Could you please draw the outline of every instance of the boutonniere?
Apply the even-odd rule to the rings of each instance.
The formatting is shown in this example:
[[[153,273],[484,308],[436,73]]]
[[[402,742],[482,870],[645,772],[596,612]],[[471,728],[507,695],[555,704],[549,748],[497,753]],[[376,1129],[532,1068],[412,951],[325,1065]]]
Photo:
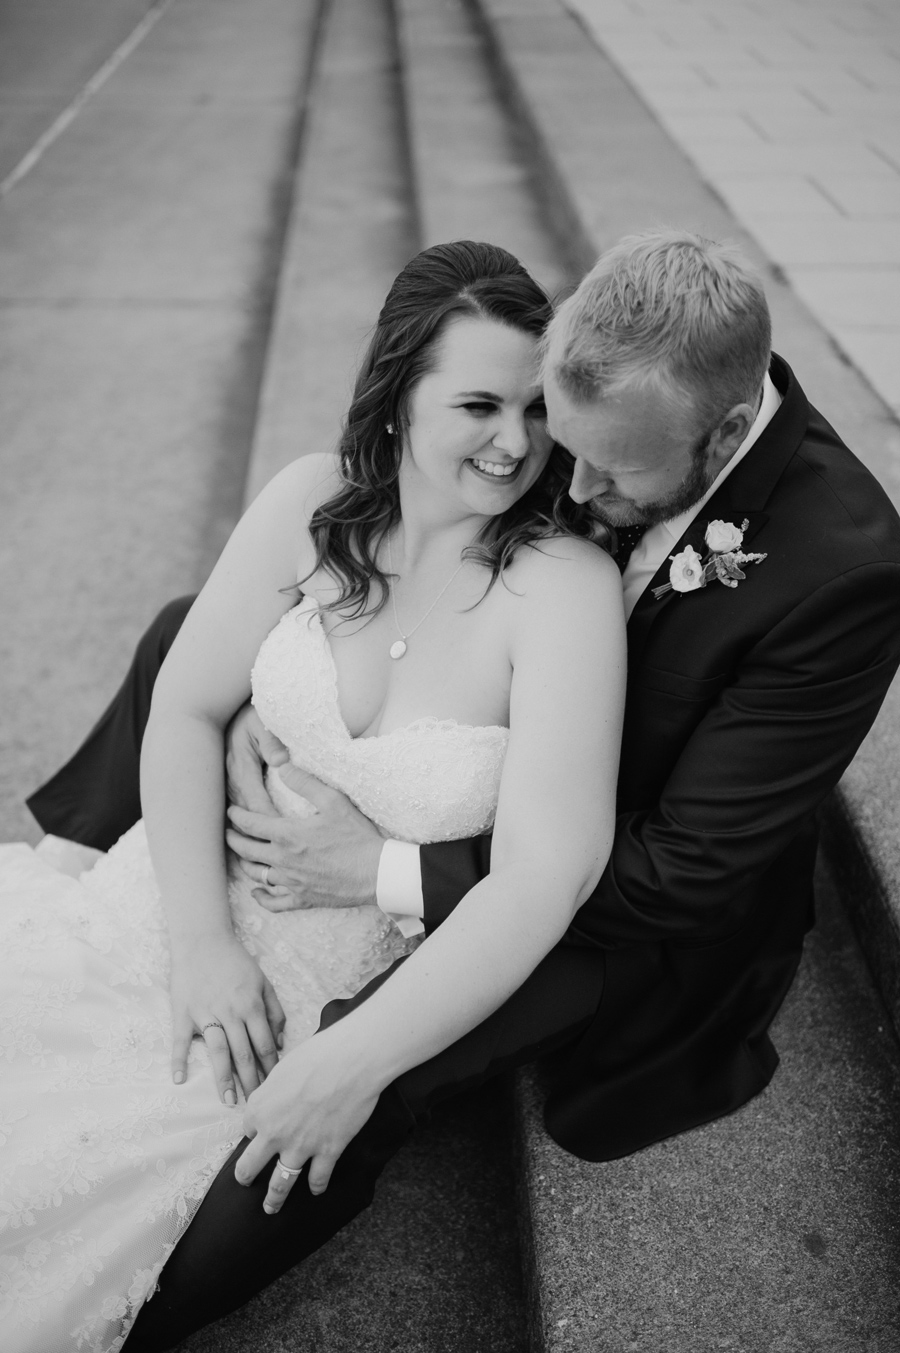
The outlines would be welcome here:
[[[743,535],[749,524],[746,518],[740,528],[732,523],[721,520],[710,521],[705,533],[705,542],[709,550],[704,558],[690,544],[676,555],[670,556],[669,583],[651,589],[657,600],[672,590],[683,593],[703,588],[714,578],[727,587],[734,588],[747,577],[742,565],[760,563],[767,557],[765,553],[745,553],[741,551]]]

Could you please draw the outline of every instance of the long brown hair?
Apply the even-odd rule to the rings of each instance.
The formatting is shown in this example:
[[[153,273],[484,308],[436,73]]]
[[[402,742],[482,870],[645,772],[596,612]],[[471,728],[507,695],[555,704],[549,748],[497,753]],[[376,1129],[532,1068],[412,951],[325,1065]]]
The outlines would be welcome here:
[[[436,245],[416,255],[398,275],[387,297],[358,375],[339,448],[342,484],[334,496],[316,509],[309,524],[317,555],[313,573],[322,567],[340,582],[340,594],[326,609],[350,607],[354,616],[366,611],[373,582],[382,593],[371,614],[383,608],[389,594],[389,579],[377,565],[377,549],[401,517],[398,480],[411,393],[418,382],[434,368],[437,346],[449,319],[458,316],[482,317],[540,338],[553,312],[548,297],[514,256],[497,246],[467,241]],[[573,460],[564,449],[556,445],[540,478],[505,512],[489,520],[465,554],[490,568],[489,590],[522,544],[564,534],[602,540],[603,532],[589,505],[578,505],[568,496]]]

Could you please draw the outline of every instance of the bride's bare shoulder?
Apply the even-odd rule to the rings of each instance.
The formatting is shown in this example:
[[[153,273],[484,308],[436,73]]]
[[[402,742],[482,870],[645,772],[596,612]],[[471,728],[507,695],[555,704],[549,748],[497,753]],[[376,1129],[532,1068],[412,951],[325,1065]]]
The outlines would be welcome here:
[[[316,508],[333,496],[342,484],[339,462],[333,454],[313,453],[305,455],[290,463],[274,477],[264,491],[283,500],[287,498],[307,521]]]
[[[569,595],[575,593],[582,596],[585,592],[612,595],[618,600],[621,595],[621,580],[619,572],[608,552],[601,547],[587,540],[568,536],[559,536],[536,542],[519,550],[505,575],[510,588],[532,598],[539,604],[559,595],[560,590]]]

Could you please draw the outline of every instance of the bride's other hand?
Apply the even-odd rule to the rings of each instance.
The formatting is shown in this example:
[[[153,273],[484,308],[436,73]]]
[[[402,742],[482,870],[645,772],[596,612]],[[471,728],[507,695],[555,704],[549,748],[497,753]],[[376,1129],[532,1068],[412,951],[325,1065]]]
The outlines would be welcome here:
[[[284,766],[289,759],[287,750],[277,737],[266,729],[255,709],[248,703],[243,705],[231,721],[225,734],[227,793],[229,802],[257,813],[273,815],[277,812],[266,789],[264,779],[266,766]]]
[[[351,907],[375,903],[378,867],[384,840],[375,827],[345,795],[290,764],[281,768],[280,777],[286,786],[313,804],[317,811],[312,817],[292,818],[252,811],[233,805],[228,810],[230,826],[226,832],[226,843],[257,887],[253,894],[259,903],[273,911],[313,907]]]
[[[248,1186],[276,1155],[280,1162],[271,1173],[263,1208],[269,1214],[279,1212],[304,1165],[309,1164],[307,1184],[313,1195],[325,1192],[338,1159],[372,1114],[381,1092],[391,1077],[380,1076],[375,1067],[376,1059],[365,1040],[347,1039],[339,1024],[316,1035],[291,1051],[248,1102],[244,1116],[244,1134],[252,1139],[235,1166],[235,1179]],[[283,1164],[288,1172],[286,1178],[279,1165]]]
[[[172,1073],[174,1082],[183,1083],[192,1039],[197,1033],[204,1038],[210,1057],[221,1101],[232,1106],[237,1102],[235,1075],[248,1098],[278,1062],[278,1048],[286,1019],[274,988],[238,940],[230,936],[210,936],[181,954],[173,951],[171,985],[173,1017]]]

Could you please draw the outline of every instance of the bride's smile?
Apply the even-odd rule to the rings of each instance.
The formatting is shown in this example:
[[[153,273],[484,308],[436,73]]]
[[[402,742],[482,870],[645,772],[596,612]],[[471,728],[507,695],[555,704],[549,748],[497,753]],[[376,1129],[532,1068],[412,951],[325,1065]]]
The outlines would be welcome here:
[[[448,324],[437,349],[435,368],[422,377],[410,395],[400,478],[404,520],[418,509],[446,520],[452,515],[493,517],[506,510],[532,486],[545,468],[553,443],[546,430],[546,413],[540,381],[537,337],[492,320],[463,316]]]

